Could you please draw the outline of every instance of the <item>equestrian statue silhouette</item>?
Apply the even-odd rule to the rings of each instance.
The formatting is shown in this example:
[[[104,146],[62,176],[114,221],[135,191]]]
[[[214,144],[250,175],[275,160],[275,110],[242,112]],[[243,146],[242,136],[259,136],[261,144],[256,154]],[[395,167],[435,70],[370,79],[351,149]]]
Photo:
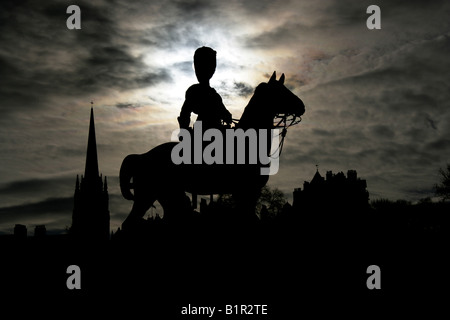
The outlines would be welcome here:
[[[252,164],[174,164],[172,157],[172,150],[179,142],[169,142],[160,145],[143,154],[136,154],[128,155],[123,161],[120,171],[120,186],[122,194],[125,199],[134,201],[131,212],[122,225],[123,229],[131,229],[142,221],[145,214],[156,200],[160,203],[164,211],[164,220],[171,221],[179,221],[188,216],[185,212],[192,212],[191,203],[185,192],[195,195],[232,194],[236,207],[236,211],[241,222],[257,220],[255,212],[256,202],[261,191],[269,179],[269,175],[261,175],[261,168],[269,165],[260,163]],[[241,118],[235,125],[234,129],[241,129],[245,131],[252,128],[260,135],[261,129],[267,129],[282,128],[281,137],[278,147],[280,150],[288,127],[299,122],[305,110],[302,100],[284,86],[284,74],[277,81],[275,71],[268,82],[259,84],[244,111]],[[267,156],[271,155],[272,136],[268,134],[262,137],[267,138]],[[246,151],[248,155],[249,147],[246,143]]]

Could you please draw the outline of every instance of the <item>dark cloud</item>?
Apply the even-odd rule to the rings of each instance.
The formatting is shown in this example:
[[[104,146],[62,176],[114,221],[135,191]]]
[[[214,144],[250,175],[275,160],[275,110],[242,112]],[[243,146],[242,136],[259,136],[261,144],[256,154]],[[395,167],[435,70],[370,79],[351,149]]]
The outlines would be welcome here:
[[[90,57],[82,61],[76,71],[75,82],[73,86],[83,90],[97,91],[109,89],[116,89],[121,91],[149,87],[158,83],[172,81],[168,71],[164,69],[148,72],[148,67],[142,62],[141,58],[132,57],[128,52],[129,49],[125,47],[109,46],[103,46],[101,47],[94,47],[90,52]]]
[[[303,34],[307,34],[313,31],[313,30],[306,26],[300,23],[296,22],[287,22],[287,23],[274,29],[267,32],[262,32],[257,35],[242,40],[250,48],[261,48],[265,49],[278,48],[281,46],[289,46],[293,41],[297,41],[301,36]]]
[[[130,44],[134,44],[132,37],[129,42],[123,40],[123,35],[115,7],[97,3],[95,4],[82,1],[78,3],[82,11],[82,30],[68,30],[65,26],[67,16],[64,3],[50,1],[42,6],[32,3],[21,6],[14,6],[1,27],[0,42],[4,49],[0,55],[0,69],[2,73],[0,91],[3,103],[0,112],[6,112],[20,109],[35,108],[48,105],[52,97],[58,96],[62,97],[98,94],[102,92],[106,94],[111,90],[122,91],[150,87],[159,83],[171,81],[170,72],[150,66],[143,62],[143,57],[132,54]]]
[[[379,125],[375,125],[370,128],[371,132],[377,137],[381,139],[391,139],[395,137],[395,132],[389,127],[385,125],[377,124]]]
[[[67,198],[51,198],[37,203],[18,205],[19,206],[6,207],[0,208],[0,216],[4,219],[9,216],[10,217],[17,217],[21,215],[34,216],[39,215],[56,214],[54,213],[61,214],[64,212],[70,212],[73,208],[73,197]]]
[[[13,194],[21,196],[26,199],[33,194],[45,193],[54,192],[56,191],[63,194],[68,190],[74,191],[76,175],[72,176],[61,176],[53,178],[43,179],[32,179],[16,181],[4,184],[0,188],[0,194],[2,197],[2,202],[0,205],[4,205],[5,196]],[[61,188],[62,185],[69,185],[65,188]]]
[[[40,179],[32,179],[30,180],[16,181],[9,183],[5,185],[0,188],[0,195],[4,196],[10,194],[16,194],[20,193],[24,196],[31,193],[35,193],[37,190],[46,189],[48,191],[53,190],[59,186],[62,181],[67,182],[67,179],[46,179],[48,180]]]
[[[0,227],[4,233],[5,233],[17,223],[25,224],[29,226],[32,225],[36,225],[45,224],[49,222],[52,224],[52,222],[57,221],[59,226],[70,226],[71,222],[71,214],[73,207],[73,198],[69,197],[67,198],[50,198],[39,202],[8,207],[4,207],[0,208]]]
[[[430,142],[426,145],[426,149],[430,151],[440,152],[446,150],[450,150],[450,139],[446,137],[440,137]],[[444,157],[448,154],[446,152],[441,155]]]
[[[118,103],[114,106],[120,109],[134,109],[142,107],[142,105],[138,103]]]
[[[189,21],[192,20],[197,21],[203,19],[206,14],[213,15],[213,18],[218,8],[214,1],[202,0],[185,0],[183,1],[175,1],[174,4],[178,12],[178,15]]]
[[[436,121],[432,119],[428,116],[426,118],[427,123],[429,124],[432,129],[437,130],[437,126]]]
[[[192,75],[194,71],[193,68],[193,61],[182,61],[184,62],[179,62],[174,64],[173,66],[174,68],[179,70],[188,75]]]
[[[312,132],[314,135],[326,137],[331,137],[335,134],[333,132],[322,129],[320,129],[314,128]]]
[[[278,8],[283,5],[281,1],[261,0],[250,0],[248,1],[236,1],[240,7],[244,9],[245,13],[249,15],[264,15],[268,13],[268,12],[277,8],[278,6]]]
[[[254,88],[247,84],[242,82],[234,82],[234,86],[233,89],[238,92],[237,93],[238,96],[247,97],[252,94],[253,94],[254,90]]]
[[[172,50],[176,48],[187,46],[193,47],[197,47],[202,44],[196,36],[196,32],[194,32],[194,27],[189,24],[185,24],[181,21],[177,21],[173,23],[169,23],[150,30],[146,32],[145,40],[152,44],[156,47],[167,50]]]
[[[447,46],[448,41],[447,37],[436,37],[389,53],[378,59],[377,68],[352,76],[340,78],[320,85],[308,92],[304,98],[307,108],[303,122],[312,126],[311,130],[303,131],[302,137],[305,142],[300,143],[297,150],[292,151],[294,157],[289,162],[289,166],[307,162],[312,166],[317,162],[323,167],[341,170],[353,168],[368,178],[369,192],[393,199],[399,197],[411,200],[430,196],[429,191],[434,182],[434,171],[448,159],[450,150],[447,137],[448,127],[441,122],[448,117],[450,95],[443,84],[448,82],[448,76],[436,70],[447,65],[449,60],[441,56],[441,49]],[[406,186],[417,185],[416,190],[429,193],[418,194]],[[422,54],[428,59],[420,58]]]

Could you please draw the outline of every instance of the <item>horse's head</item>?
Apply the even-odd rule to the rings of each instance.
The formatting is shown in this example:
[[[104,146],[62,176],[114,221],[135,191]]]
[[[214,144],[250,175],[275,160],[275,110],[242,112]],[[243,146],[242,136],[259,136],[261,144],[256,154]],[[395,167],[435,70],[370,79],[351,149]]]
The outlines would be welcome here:
[[[284,72],[279,79],[280,80],[276,80],[276,74],[275,70],[270,79],[267,83],[262,83],[257,87],[262,87],[265,92],[261,94],[266,97],[265,98],[267,102],[267,107],[271,113],[275,115],[277,114],[294,115],[299,117],[305,113],[305,107],[303,101],[292,92],[288,88],[284,86],[285,74],[284,76]]]
[[[276,81],[276,73],[275,71],[267,83],[262,83],[257,86],[249,104],[246,109],[250,109],[245,111],[241,119],[247,122],[243,125],[251,127],[250,122],[255,122],[257,117],[266,124],[265,128],[269,122],[273,124],[273,119],[278,115],[289,115],[299,117],[305,113],[305,107],[303,101],[292,92],[288,88],[284,86],[284,82],[285,78],[284,74]]]

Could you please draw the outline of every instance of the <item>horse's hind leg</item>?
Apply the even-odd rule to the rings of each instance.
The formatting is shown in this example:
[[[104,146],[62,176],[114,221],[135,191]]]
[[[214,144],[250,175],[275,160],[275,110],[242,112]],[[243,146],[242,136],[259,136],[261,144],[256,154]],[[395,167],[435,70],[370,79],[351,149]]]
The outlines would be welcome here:
[[[192,211],[191,202],[183,190],[175,190],[170,193],[167,193],[157,198],[159,202],[163,208],[164,212],[164,220],[172,223],[175,222],[181,222],[189,218]]]
[[[122,224],[122,228],[125,230],[134,229],[142,224],[144,215],[150,208],[153,204],[157,198],[136,198],[133,205],[132,209],[128,216]]]

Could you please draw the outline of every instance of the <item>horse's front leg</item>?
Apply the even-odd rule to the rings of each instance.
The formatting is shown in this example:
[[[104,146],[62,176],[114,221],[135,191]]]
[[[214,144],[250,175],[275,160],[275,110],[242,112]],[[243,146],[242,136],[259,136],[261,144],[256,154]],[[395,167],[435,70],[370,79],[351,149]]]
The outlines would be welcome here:
[[[134,230],[139,227],[143,225],[143,218],[145,214],[150,208],[153,204],[156,199],[152,198],[147,198],[147,199],[139,197],[135,197],[132,209],[128,216],[122,224],[122,229],[125,231],[130,230]]]

